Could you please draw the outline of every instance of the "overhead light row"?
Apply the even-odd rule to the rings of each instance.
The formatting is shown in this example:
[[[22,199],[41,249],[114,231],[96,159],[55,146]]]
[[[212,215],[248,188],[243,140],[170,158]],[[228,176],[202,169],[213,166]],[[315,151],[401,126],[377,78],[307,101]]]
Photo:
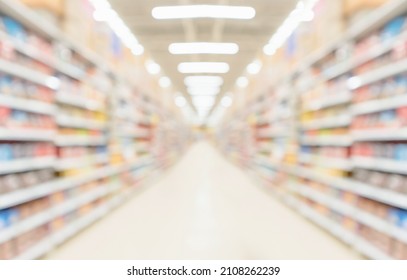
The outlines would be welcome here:
[[[256,12],[254,8],[246,6],[237,6],[215,5],[179,5],[177,6],[167,6],[155,7],[152,11],[152,16],[156,19],[162,20],[165,19],[175,19],[198,18],[209,18],[232,19],[239,19],[246,20],[254,18],[256,14]]]
[[[144,48],[138,41],[134,35],[131,31],[119,16],[116,11],[113,10],[110,4],[107,0],[90,0],[91,3],[95,10],[93,14],[94,21],[101,21],[105,22],[120,39],[125,46],[131,50],[134,55],[140,55],[144,53]]]
[[[204,5],[179,5],[177,6],[169,6],[157,7],[152,10],[152,16],[156,19],[175,19],[198,18],[247,19],[255,18],[256,12],[254,8],[246,6]],[[192,102],[200,117],[205,117],[212,109],[216,101],[216,97],[220,92],[223,81],[222,77],[218,76],[188,76],[184,80],[188,93],[191,97]],[[208,54],[233,55],[239,53],[239,46],[234,43],[193,42],[192,42],[188,43],[174,43],[169,45],[168,50],[171,54],[177,55]],[[185,62],[178,65],[178,72],[185,74],[224,74],[230,72],[230,65],[224,62]],[[179,95],[175,98],[175,102],[178,107],[182,107],[186,105],[186,99]],[[231,97],[227,96],[221,100],[221,106],[228,107],[231,103]],[[157,65],[152,64],[146,69],[151,73],[156,73],[160,71]],[[163,76],[160,80],[160,86],[166,86],[171,83]],[[239,80],[239,84],[248,83],[243,78]]]
[[[314,17],[313,9],[316,4],[319,0],[305,0],[298,2],[296,8],[292,11],[269,41],[267,45],[263,48],[263,52],[267,55],[273,55],[285,42],[293,33],[298,26],[303,22],[312,21]]]

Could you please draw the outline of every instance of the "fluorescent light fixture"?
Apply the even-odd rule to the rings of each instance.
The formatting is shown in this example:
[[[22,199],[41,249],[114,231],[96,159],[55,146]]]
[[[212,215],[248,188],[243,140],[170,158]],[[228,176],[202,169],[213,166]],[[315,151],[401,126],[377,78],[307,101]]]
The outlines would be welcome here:
[[[160,73],[161,69],[160,65],[155,62],[151,60],[148,60],[145,64],[146,69],[149,74],[156,75]]]
[[[93,14],[94,21],[101,21],[105,22],[111,29],[120,39],[125,46],[131,50],[134,55],[140,55],[144,53],[144,48],[138,41],[134,35],[131,31],[119,16],[112,8],[110,4],[107,0],[90,0],[91,3],[95,10]]]
[[[219,87],[223,85],[223,78],[219,76],[189,76],[184,79],[184,82],[187,87],[204,86],[210,86]]]
[[[246,6],[237,6],[215,5],[178,5],[176,6],[162,6],[153,8],[152,12],[152,16],[156,19],[174,19],[197,18],[210,18],[233,19],[244,19],[246,20],[254,18],[256,14],[256,10],[252,7]]]
[[[232,105],[233,101],[231,97],[229,96],[224,96],[221,100],[221,105],[226,108],[230,107]]]
[[[263,49],[263,52],[267,55],[273,55],[285,42],[292,34],[299,25],[303,22],[310,21],[314,18],[314,14],[313,9],[316,4],[319,0],[304,0],[299,2],[294,10],[290,14],[272,37],[268,43]]]
[[[187,89],[187,90],[190,95],[209,95],[211,96],[216,95],[220,92],[220,88],[218,87],[191,87]]]
[[[170,45],[168,49],[171,54],[223,54],[225,55],[238,53],[239,49],[238,45],[234,43],[219,43],[199,42],[194,43],[174,43]]]
[[[215,98],[211,96],[195,96],[197,97],[192,97],[192,102],[195,106],[200,107],[209,107],[213,106],[215,102]]]
[[[241,88],[244,88],[248,86],[249,84],[249,80],[245,77],[241,76],[243,77],[239,77],[236,82],[236,85]]]
[[[187,103],[186,99],[182,96],[177,96],[175,99],[175,103],[177,107],[181,107],[180,108],[185,106]]]
[[[217,74],[225,73],[229,72],[230,69],[228,64],[227,63],[219,62],[188,62],[184,63],[180,63],[178,66],[178,71],[185,74],[190,73],[219,73]]]
[[[249,74],[254,75],[259,73],[262,67],[262,62],[260,60],[256,60],[254,61],[247,66],[246,70]]]
[[[159,83],[160,87],[165,88],[166,88],[170,87],[172,83],[171,82],[171,81],[168,77],[164,76],[165,77],[161,77],[159,80]]]

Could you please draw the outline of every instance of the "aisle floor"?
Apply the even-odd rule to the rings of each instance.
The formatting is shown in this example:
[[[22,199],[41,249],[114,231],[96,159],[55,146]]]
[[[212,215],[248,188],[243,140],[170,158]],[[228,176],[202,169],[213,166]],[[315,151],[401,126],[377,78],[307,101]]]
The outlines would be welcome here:
[[[357,259],[361,258],[358,254],[300,216],[275,199],[261,187],[256,185],[244,172],[227,161],[207,142],[199,142],[191,147],[187,154],[156,183],[137,194],[122,206],[47,256],[50,259]]]

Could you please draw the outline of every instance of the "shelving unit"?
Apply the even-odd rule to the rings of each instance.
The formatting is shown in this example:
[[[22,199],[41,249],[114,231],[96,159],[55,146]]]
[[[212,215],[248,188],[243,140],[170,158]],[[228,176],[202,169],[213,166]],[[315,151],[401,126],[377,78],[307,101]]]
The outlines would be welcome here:
[[[406,55],[396,47],[407,43],[407,32],[404,27],[397,29],[394,22],[392,28],[386,27],[388,23],[398,17],[407,18],[407,1],[394,0],[375,11],[354,26],[337,41],[313,54],[293,71],[285,80],[269,85],[273,90],[266,92],[252,101],[250,106],[235,111],[234,115],[225,121],[218,133],[218,141],[225,154],[231,158],[241,158],[241,166],[246,166],[272,194],[310,220],[367,257],[374,259],[407,259],[407,230],[405,226],[407,219],[407,159],[405,150],[407,146],[405,113],[407,89],[402,86],[407,78]],[[258,124],[269,130],[261,134],[269,143],[259,145],[259,150],[247,155],[243,153],[246,147],[238,147],[234,140],[246,134],[250,125],[235,116],[247,115],[262,115]],[[294,116],[291,123],[280,122],[286,131],[292,131],[287,138],[274,139],[272,135],[275,130],[270,128],[279,117],[264,117],[262,112],[268,110],[280,116]],[[274,99],[279,91],[292,103],[291,112],[282,112],[286,107],[282,104],[265,102]],[[280,153],[280,157],[273,157],[277,146],[291,147]],[[387,39],[382,43],[375,40],[366,47],[369,36]]]
[[[114,72],[102,58],[64,37],[59,30],[16,1],[0,1],[1,16],[11,17],[26,32],[48,45],[48,52],[4,30],[0,30],[0,39],[10,45],[15,55],[25,57],[23,64],[12,58],[0,57],[0,78],[6,78],[22,85],[0,89],[0,113],[17,111],[25,119],[36,118],[33,124],[15,125],[19,122],[0,123],[0,145],[2,149],[0,160],[0,259],[32,259],[39,258],[103,216],[119,205],[133,193],[149,182],[148,178],[152,177],[173,163],[187,144],[179,139],[187,140],[189,132],[176,117],[150,97],[151,93],[141,93],[137,84],[131,84]],[[124,100],[129,103],[127,112],[115,106]],[[71,55],[69,60],[58,52],[59,47]],[[126,126],[118,125],[120,119],[131,127],[130,131]],[[171,136],[160,131],[168,132],[167,126],[171,126]],[[117,151],[125,151],[122,155],[118,157]],[[42,66],[36,68],[28,62]],[[165,111],[165,116],[157,117]],[[17,144],[15,151],[9,152]],[[179,143],[172,149],[173,143]]]

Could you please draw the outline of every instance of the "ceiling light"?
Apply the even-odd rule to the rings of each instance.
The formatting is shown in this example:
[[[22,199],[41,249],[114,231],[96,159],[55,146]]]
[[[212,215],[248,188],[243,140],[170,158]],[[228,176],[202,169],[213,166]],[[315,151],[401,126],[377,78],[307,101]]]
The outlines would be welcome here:
[[[220,88],[218,87],[193,87],[187,89],[189,94],[192,95],[212,95],[210,96],[216,95],[220,92]]]
[[[235,6],[213,5],[179,5],[177,6],[165,6],[157,7],[153,8],[152,12],[152,16],[156,19],[173,19],[196,18],[212,18],[235,19],[251,19],[255,17],[256,13],[255,9],[251,7],[245,6]]]
[[[199,96],[195,97],[192,97],[192,102],[195,106],[200,107],[209,107],[213,106],[215,102],[215,98],[211,96]]]
[[[142,45],[138,41],[134,35],[131,31],[119,16],[112,8],[107,0],[90,0],[91,3],[95,10],[93,14],[93,18],[97,21],[101,21],[105,22],[110,28],[120,39],[125,46],[131,50],[134,55],[140,55],[144,53],[144,49]]]
[[[160,87],[165,88],[166,88],[170,87],[172,83],[171,84],[171,80],[167,77],[163,76],[165,77],[161,77],[159,80],[159,83]]]
[[[225,73],[229,72],[230,69],[228,64],[227,63],[219,62],[187,62],[185,63],[179,63],[178,68],[179,72],[184,73]]]
[[[249,74],[254,75],[259,73],[262,67],[262,62],[260,60],[256,60],[254,61],[247,66],[246,70]]]
[[[187,87],[198,86],[214,86],[219,87],[223,85],[223,78],[219,76],[189,76],[184,79],[184,82]]]
[[[187,103],[186,99],[182,96],[177,96],[175,99],[175,103],[177,107],[181,107],[180,108],[185,106]]]
[[[272,55],[276,53],[277,49],[279,49],[292,34],[295,30],[302,22],[306,21],[310,21],[314,18],[314,14],[313,9],[316,4],[319,0],[305,0],[298,2],[296,7],[285,20],[272,37],[268,43],[263,49],[263,52],[267,55]]]
[[[231,106],[233,101],[231,97],[229,96],[224,96],[221,100],[221,105],[226,108],[230,107]]]
[[[145,64],[146,69],[149,74],[156,75],[160,73],[161,69],[160,65],[155,62],[151,60],[148,60]]]
[[[169,52],[173,54],[236,54],[239,50],[239,46],[234,43],[216,43],[201,42],[197,43],[174,43],[169,46]]]
[[[248,86],[249,84],[249,80],[245,77],[239,77],[236,82],[236,85],[241,88],[244,88]]]

